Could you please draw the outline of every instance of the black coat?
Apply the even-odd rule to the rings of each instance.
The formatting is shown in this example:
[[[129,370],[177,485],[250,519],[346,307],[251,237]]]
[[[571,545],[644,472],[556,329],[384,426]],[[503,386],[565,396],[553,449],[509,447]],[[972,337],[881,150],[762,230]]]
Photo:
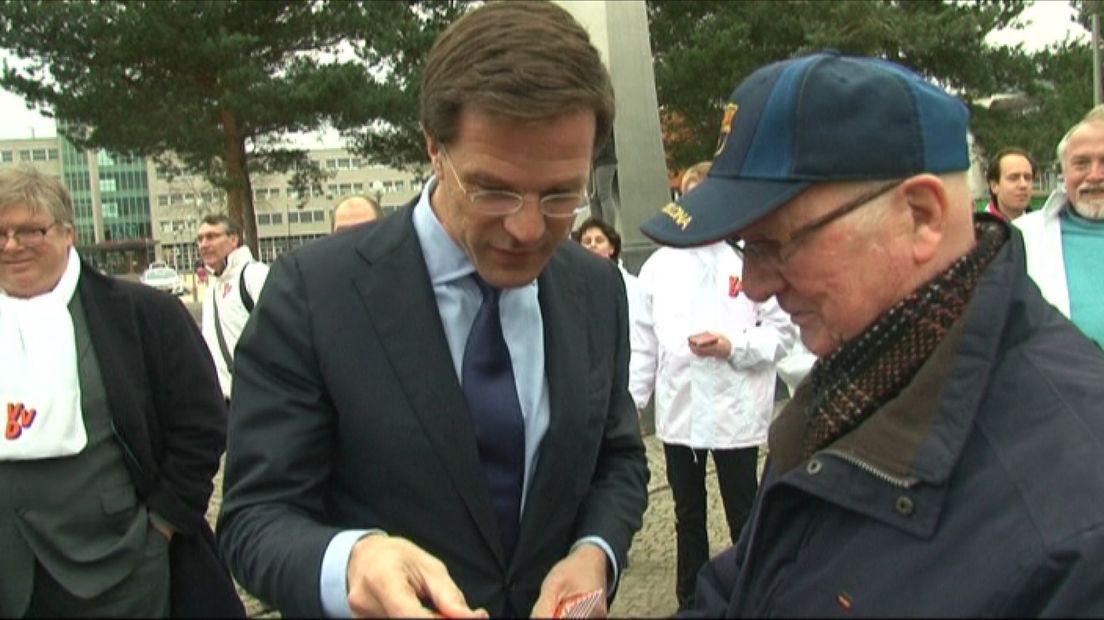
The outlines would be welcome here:
[[[78,290],[105,385],[116,440],[122,449],[136,492],[148,508],[168,520],[176,530],[170,548],[173,616],[244,616],[244,612],[227,571],[217,557],[212,533],[205,517],[226,435],[226,409],[210,355],[193,318],[179,300],[143,285],[105,276],[84,263]]]

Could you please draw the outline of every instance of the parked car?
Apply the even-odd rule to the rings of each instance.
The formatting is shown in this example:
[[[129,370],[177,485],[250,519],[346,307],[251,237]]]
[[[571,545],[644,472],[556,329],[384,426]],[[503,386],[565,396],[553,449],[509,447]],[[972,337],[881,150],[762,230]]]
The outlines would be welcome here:
[[[183,295],[185,291],[183,282],[178,273],[170,267],[164,266],[151,266],[141,275],[141,282],[149,286],[177,295]]]

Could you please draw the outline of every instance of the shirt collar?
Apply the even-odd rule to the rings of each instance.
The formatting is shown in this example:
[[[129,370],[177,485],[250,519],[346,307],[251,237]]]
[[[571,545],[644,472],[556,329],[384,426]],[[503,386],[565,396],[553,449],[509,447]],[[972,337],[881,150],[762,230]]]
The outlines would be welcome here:
[[[446,231],[431,207],[430,198],[438,180],[432,176],[424,186],[420,197],[413,211],[413,223],[425,260],[432,285],[437,286],[465,278],[476,270],[463,250]]]

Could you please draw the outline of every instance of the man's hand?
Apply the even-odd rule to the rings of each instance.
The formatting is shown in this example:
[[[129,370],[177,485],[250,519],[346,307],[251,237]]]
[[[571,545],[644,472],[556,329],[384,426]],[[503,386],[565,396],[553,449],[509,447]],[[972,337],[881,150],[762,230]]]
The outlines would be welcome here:
[[[592,544],[582,544],[553,567],[543,581],[538,599],[531,612],[531,617],[551,618],[562,602],[569,597],[590,592],[597,589],[605,590],[607,583],[607,556],[601,548]],[[599,608],[593,612],[592,617],[606,617],[607,611],[604,598]]]
[[[688,344],[691,351],[694,355],[701,357],[714,357],[723,359],[727,359],[732,351],[732,344],[723,334],[706,331],[695,335],[688,337]]]
[[[484,610],[471,610],[467,605],[463,594],[451,578],[444,564],[409,541],[381,533],[368,535],[356,543],[350,556],[347,572],[348,602],[354,617],[392,617],[419,618],[446,617],[452,618],[475,617],[484,618],[488,616]]]

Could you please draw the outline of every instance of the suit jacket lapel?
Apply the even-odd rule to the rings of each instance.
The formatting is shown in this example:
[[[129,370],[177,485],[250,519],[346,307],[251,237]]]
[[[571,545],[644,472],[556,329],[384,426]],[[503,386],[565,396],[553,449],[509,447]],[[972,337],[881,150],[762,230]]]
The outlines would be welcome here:
[[[549,384],[550,424],[540,449],[540,455],[527,498],[517,549],[523,553],[515,554],[515,563],[526,559],[518,557],[528,550],[540,549],[539,541],[549,520],[561,507],[556,504],[571,496],[570,487],[578,474],[573,447],[586,415],[588,337],[585,310],[582,303],[585,285],[577,274],[567,268],[559,251],[553,257],[539,278],[539,297],[544,328],[545,372]]]
[[[380,223],[357,249],[367,263],[364,274],[356,277],[354,281],[379,336],[380,343],[391,362],[414,414],[421,422],[425,435],[442,461],[464,503],[499,562],[505,564],[496,521],[463,393],[453,367],[439,312],[420,246],[412,224],[410,210],[406,209]]]
[[[136,329],[133,309],[125,296],[109,286],[99,274],[85,264],[82,268],[81,278],[78,289],[98,363],[105,373],[104,387],[109,405],[116,420],[122,419],[124,426],[129,426],[137,409],[135,399],[139,397],[140,389],[135,383],[135,379],[145,375],[144,365],[132,356],[119,355],[119,350],[134,351],[141,350],[140,339]],[[110,378],[106,376],[110,368]]]

